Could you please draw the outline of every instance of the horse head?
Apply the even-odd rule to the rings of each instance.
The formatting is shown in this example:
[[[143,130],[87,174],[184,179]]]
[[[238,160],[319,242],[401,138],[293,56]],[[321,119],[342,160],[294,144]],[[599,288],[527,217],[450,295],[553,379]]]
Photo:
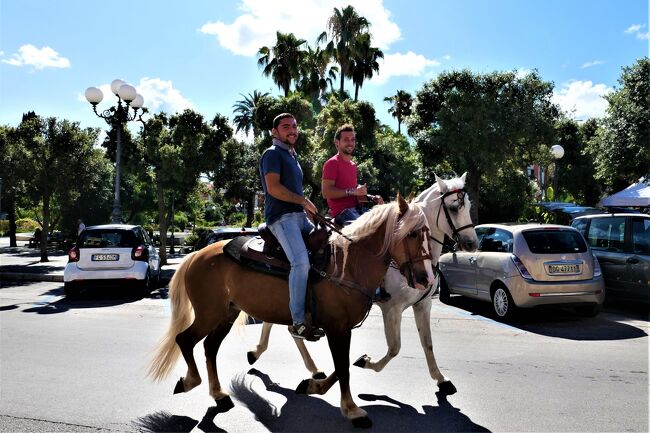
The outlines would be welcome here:
[[[431,270],[426,265],[425,260],[431,260],[431,255],[426,247],[429,231],[424,213],[417,205],[407,203],[398,191],[397,198],[397,205],[399,210],[398,225],[394,239],[389,250],[390,256],[397,264],[401,274],[408,280],[410,286],[415,287],[417,283],[426,286],[431,283]]]
[[[473,252],[478,248],[478,240],[470,214],[471,202],[467,193],[464,189],[466,172],[461,177],[448,180],[442,179],[436,175],[436,182],[433,186],[416,198],[416,202],[420,202],[424,208],[433,232],[440,232],[444,237],[440,239],[433,237],[432,239],[439,243],[443,243],[445,234],[456,242],[462,251]]]

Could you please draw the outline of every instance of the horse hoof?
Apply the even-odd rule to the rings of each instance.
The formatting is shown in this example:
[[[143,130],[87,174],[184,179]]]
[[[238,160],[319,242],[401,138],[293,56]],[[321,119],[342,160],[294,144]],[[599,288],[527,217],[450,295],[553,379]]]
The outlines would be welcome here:
[[[177,383],[174,389],[173,394],[183,393],[184,392],[183,377],[181,377]]]
[[[249,365],[253,365],[257,360],[259,358],[255,357],[255,356],[252,351],[249,351],[247,354],[247,358]]]
[[[353,365],[361,368],[365,368],[366,363],[369,359],[369,357],[368,356],[364,354],[356,360],[353,364]]]
[[[372,426],[372,422],[369,417],[365,416],[364,417],[356,418],[352,420],[352,423],[354,427],[359,428],[369,428]]]
[[[230,396],[226,396],[219,400],[215,399],[217,411],[217,413],[224,413],[228,411],[233,408],[234,408],[234,404]]]
[[[307,389],[309,385],[310,380],[309,379],[305,379],[299,384],[295,391],[296,394],[305,394],[307,393]]]
[[[326,379],[327,376],[326,376],[324,372],[318,372],[312,375],[312,379],[319,380]]]
[[[451,381],[446,381],[438,385],[439,390],[442,394],[447,396],[455,394],[457,391],[456,387],[455,387]]]

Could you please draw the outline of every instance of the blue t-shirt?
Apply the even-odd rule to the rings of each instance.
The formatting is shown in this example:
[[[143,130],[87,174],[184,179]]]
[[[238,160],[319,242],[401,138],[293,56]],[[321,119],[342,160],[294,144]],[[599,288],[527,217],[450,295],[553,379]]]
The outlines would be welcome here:
[[[301,205],[280,200],[273,197],[268,193],[265,178],[266,173],[278,173],[280,176],[280,183],[289,190],[302,196],[304,195],[303,186],[303,173],[297,158],[291,154],[283,144],[274,140],[273,145],[264,151],[260,160],[260,172],[262,184],[265,195],[265,220],[267,224],[271,224],[283,215],[288,213],[299,212],[303,212],[303,208]]]

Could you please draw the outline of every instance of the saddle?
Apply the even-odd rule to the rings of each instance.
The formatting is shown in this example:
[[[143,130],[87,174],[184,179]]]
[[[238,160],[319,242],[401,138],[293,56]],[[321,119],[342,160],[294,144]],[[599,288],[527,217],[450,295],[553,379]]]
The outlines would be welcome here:
[[[234,260],[257,271],[287,278],[290,270],[290,264],[276,237],[272,233],[264,222],[258,226],[259,237],[243,236],[235,238],[224,247],[224,253]],[[310,273],[310,281],[316,281],[312,278],[320,279],[321,275],[313,270],[324,271],[328,265],[331,252],[331,248],[328,241],[330,233],[325,226],[317,224],[309,235],[303,235],[303,239],[307,248],[312,269]]]

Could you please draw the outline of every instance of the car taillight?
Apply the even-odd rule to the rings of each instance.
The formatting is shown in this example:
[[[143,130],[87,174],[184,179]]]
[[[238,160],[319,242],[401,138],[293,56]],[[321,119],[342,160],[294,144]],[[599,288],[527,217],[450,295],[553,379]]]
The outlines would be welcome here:
[[[516,255],[512,254],[511,258],[521,275],[524,279],[532,280],[533,278],[523,263]]]
[[[592,251],[592,255],[594,262],[594,267],[593,265],[594,273],[594,277],[599,277],[602,275],[602,271],[598,260],[594,253]]]
[[[147,247],[143,245],[141,245],[136,247],[132,250],[132,254],[131,256],[132,260],[137,261],[148,261],[149,255]]]
[[[71,248],[68,253],[69,263],[72,262],[78,262],[79,260],[79,249],[75,246]]]

